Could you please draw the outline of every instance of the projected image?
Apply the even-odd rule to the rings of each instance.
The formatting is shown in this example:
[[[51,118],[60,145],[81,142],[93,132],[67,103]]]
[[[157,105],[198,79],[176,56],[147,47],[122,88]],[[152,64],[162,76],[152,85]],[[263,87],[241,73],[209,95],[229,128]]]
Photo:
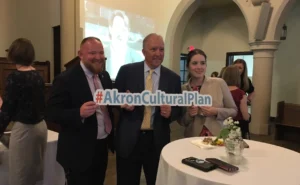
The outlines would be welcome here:
[[[150,33],[154,32],[154,23],[151,19],[127,12],[102,6],[94,1],[85,1],[85,24],[84,37],[93,36],[97,37],[103,42],[105,55],[107,59],[106,62],[106,69],[109,73],[112,79],[115,79],[120,67],[125,64],[143,61],[144,57],[142,53],[142,42],[145,36]]]

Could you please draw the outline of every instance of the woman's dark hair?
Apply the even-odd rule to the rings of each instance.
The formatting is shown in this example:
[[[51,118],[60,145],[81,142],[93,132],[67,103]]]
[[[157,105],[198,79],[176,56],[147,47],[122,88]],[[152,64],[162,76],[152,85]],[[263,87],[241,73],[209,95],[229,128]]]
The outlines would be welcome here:
[[[215,72],[212,72],[211,77],[218,77],[219,73],[217,71],[213,71]]]
[[[188,53],[187,58],[186,66],[187,68],[189,67],[189,63],[191,62],[192,57],[198,54],[202,55],[203,57],[204,55],[205,61],[207,61],[207,57],[204,51],[200,49],[195,49],[193,50],[192,50]],[[188,73],[187,79],[188,81],[191,77],[190,73]]]
[[[249,83],[247,71],[248,71],[247,69],[247,65],[245,61],[246,60],[240,59],[238,59],[234,61],[233,65],[236,64],[242,64],[244,68],[244,71],[241,73],[240,78],[241,76],[241,81],[243,81],[243,87],[241,87],[244,91],[248,91],[249,87]]]
[[[35,53],[34,48],[32,44],[28,39],[22,38],[18,38],[11,44],[8,50],[7,56],[8,60],[16,64],[25,65],[23,66],[28,66],[32,64],[35,58]]]

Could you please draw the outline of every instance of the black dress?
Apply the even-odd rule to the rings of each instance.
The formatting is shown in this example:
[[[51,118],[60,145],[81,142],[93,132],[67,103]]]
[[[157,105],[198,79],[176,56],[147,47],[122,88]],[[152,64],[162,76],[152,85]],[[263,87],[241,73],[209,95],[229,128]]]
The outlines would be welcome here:
[[[44,93],[44,82],[42,78],[37,71],[34,70],[30,71],[14,71],[7,77],[5,90],[3,98],[3,104],[1,108],[0,117],[0,135],[4,132],[8,124],[12,121],[16,121],[20,122],[24,124],[36,124],[44,119],[45,100]]]

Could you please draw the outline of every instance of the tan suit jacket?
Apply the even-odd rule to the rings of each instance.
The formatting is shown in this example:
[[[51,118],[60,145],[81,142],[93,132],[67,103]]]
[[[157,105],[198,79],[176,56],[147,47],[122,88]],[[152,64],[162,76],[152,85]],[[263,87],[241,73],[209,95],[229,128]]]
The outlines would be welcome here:
[[[223,122],[226,118],[231,117],[235,117],[237,113],[237,108],[228,87],[225,81],[221,78],[217,78],[205,77],[205,78],[200,91],[200,94],[204,94],[211,95],[212,99],[212,106],[217,108],[217,116],[208,117],[202,116],[199,114],[193,117],[191,117],[187,111],[187,107],[183,107],[183,117],[178,123],[186,127],[184,134],[185,137],[192,137],[199,136],[204,124],[208,128],[213,135],[217,136],[222,128],[223,126]],[[192,91],[190,84],[190,80],[182,86],[182,91]]]

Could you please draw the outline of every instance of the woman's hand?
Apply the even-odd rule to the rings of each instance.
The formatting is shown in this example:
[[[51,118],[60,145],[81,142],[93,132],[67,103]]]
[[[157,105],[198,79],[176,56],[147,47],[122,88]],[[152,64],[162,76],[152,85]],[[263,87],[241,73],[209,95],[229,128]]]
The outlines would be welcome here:
[[[213,116],[217,115],[218,111],[217,112],[217,108],[210,106],[201,106],[200,108],[202,112],[203,115],[206,116]]]
[[[188,108],[188,112],[191,117],[193,117],[197,115],[198,113],[198,107],[193,105],[189,107]]]

